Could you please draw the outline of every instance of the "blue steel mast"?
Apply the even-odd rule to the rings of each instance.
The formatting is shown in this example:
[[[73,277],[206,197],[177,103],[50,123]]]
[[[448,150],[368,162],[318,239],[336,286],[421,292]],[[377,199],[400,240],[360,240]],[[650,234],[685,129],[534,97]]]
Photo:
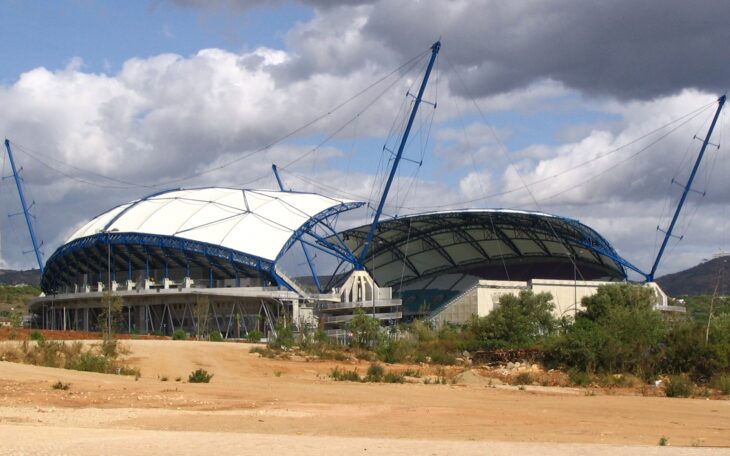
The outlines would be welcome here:
[[[17,171],[9,141],[6,137],[5,142],[6,148],[19,195],[23,212],[29,231],[35,254],[39,267],[42,276],[44,268],[44,263],[43,261],[39,243],[32,223],[31,216],[25,197],[21,179]]]
[[[650,273],[646,276],[648,282],[654,281],[654,276],[667,244],[672,234],[673,230],[692,184],[692,183],[709,142],[720,113],[726,100],[726,96],[724,95],[718,99],[719,104],[701,148],[689,178],[679,202],[669,227],[665,234],[665,236]]]
[[[366,259],[381,215],[393,180],[396,172],[419,106],[437,55],[440,49],[441,43],[438,41],[431,46],[432,54],[426,71],[407,124],[396,155],[387,181],[369,232],[359,259],[358,269],[364,269],[364,263]]]

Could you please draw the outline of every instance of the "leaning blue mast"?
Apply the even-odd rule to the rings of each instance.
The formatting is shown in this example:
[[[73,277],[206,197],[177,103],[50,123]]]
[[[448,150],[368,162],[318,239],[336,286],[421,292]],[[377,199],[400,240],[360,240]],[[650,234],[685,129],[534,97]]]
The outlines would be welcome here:
[[[441,43],[438,41],[431,46],[431,57],[418,93],[406,127],[403,135],[389,175],[385,186],[369,232],[367,237],[361,254],[358,260],[359,264],[357,269],[364,269],[364,263],[366,259],[381,215],[392,183],[404,149],[418,109],[437,55],[440,49]]]
[[[647,276],[647,282],[653,281],[658,266],[669,240],[672,236],[672,232],[677,221],[685,201],[706,149],[708,145],[712,134],[720,113],[726,100],[726,95],[719,97],[717,109],[701,148],[689,178],[674,214],[673,218],[667,231],[650,273]]]
[[[15,180],[21,203],[23,212],[29,231],[35,254],[39,267],[41,275],[42,275],[44,268],[44,263],[43,261],[39,243],[32,223],[31,216],[25,197],[21,179],[17,171],[9,141],[6,137],[5,144],[12,170],[13,176]]]

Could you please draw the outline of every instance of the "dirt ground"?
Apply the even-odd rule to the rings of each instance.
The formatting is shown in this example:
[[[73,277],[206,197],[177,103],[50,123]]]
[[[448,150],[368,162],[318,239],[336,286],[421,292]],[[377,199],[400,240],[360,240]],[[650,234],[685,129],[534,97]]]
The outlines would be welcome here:
[[[495,385],[475,370],[461,377],[461,382],[453,385],[401,384],[366,384],[332,381],[327,375],[336,364],[365,373],[368,363],[268,359],[249,352],[249,344],[159,340],[124,340],[131,353],[126,362],[141,369],[140,379],[0,362],[0,454],[199,454],[219,450],[233,455],[265,451],[272,454],[420,454],[730,454],[730,400],[681,399],[622,394],[588,394],[585,389]],[[188,373],[200,366],[215,375],[209,384],[187,384]],[[50,386],[59,381],[70,384],[69,390],[55,390]],[[662,437],[667,438],[668,447],[657,446]],[[386,366],[396,370],[413,366]]]

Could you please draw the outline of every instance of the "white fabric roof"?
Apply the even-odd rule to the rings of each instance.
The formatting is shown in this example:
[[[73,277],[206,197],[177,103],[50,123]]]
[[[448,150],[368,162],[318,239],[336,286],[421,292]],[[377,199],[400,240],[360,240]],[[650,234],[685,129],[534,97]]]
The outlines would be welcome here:
[[[354,201],[332,199],[318,194],[289,192],[265,191],[212,187],[208,188],[170,191],[154,195],[129,203],[121,205],[96,217],[74,233],[66,242],[106,231],[163,235],[204,242],[228,248],[269,260],[274,260],[294,232],[319,212]]]

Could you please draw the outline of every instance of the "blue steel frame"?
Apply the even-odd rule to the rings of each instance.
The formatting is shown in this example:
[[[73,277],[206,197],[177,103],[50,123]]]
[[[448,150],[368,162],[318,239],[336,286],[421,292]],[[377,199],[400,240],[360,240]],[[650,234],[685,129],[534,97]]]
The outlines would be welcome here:
[[[13,175],[17,188],[25,220],[27,224],[31,239],[37,262],[39,266],[40,273],[43,274],[44,268],[44,263],[40,247],[31,218],[31,216],[25,197],[21,179],[17,171],[9,139],[5,138],[5,144],[12,170]]]
[[[692,170],[687,184],[684,188],[684,190],[676,209],[669,227],[665,234],[663,241],[651,270],[646,276],[646,280],[650,282],[654,280],[654,276],[669,240],[672,236],[672,232],[676,223],[694,179],[712,134],[720,113],[726,100],[726,96],[724,95],[718,99],[718,106],[699,153]]]
[[[392,183],[404,150],[411,129],[426,87],[437,55],[442,44],[438,41],[431,46],[432,51],[428,66],[421,84],[400,143],[397,153],[386,183],[377,209],[361,254],[358,259],[357,268],[362,270],[376,230]]]
[[[211,266],[214,266],[212,259],[224,260],[235,269],[242,267],[274,276],[274,262],[259,257],[216,245],[177,237],[140,233],[108,232],[102,232],[97,234],[77,239],[61,247],[49,258],[47,272],[53,271],[55,263],[67,255],[99,245],[137,245],[147,247],[157,247],[161,249],[171,249],[182,253],[186,258],[188,254],[198,254],[210,259]],[[54,293],[58,280],[47,273],[42,276],[42,290],[47,293]],[[146,268],[149,268],[148,254],[145,259]]]

